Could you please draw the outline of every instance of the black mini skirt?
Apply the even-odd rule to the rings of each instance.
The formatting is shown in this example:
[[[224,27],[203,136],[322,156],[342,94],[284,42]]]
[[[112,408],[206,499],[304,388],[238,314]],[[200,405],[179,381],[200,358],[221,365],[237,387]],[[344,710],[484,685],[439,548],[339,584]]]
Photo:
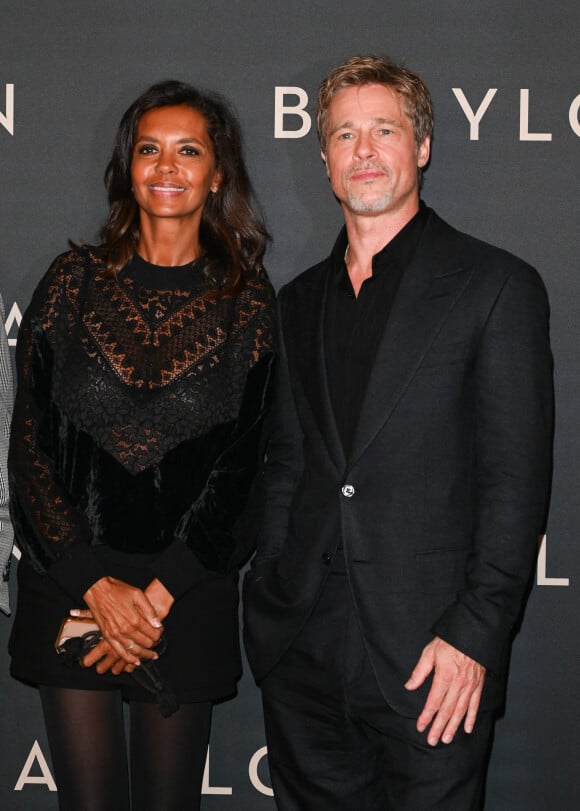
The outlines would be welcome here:
[[[180,703],[220,700],[234,695],[241,672],[239,640],[237,577],[215,575],[192,588],[176,601],[164,623],[166,650],[156,663],[164,682],[174,690]],[[62,621],[72,608],[80,608],[50,577],[38,574],[24,555],[18,566],[17,578],[18,588],[15,617],[9,644],[12,677],[29,684],[78,689],[101,690],[119,689],[126,700],[153,702],[155,698],[129,675],[98,674],[95,669],[66,665],[56,651],[54,645]],[[155,555],[125,553],[102,546],[94,548],[109,575],[144,589],[151,579],[151,565]]]

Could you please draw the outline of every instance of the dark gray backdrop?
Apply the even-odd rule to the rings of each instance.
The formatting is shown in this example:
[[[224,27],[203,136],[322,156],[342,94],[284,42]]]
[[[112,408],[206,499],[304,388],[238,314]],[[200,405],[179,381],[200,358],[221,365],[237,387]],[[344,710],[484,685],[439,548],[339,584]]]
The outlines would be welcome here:
[[[329,68],[356,52],[386,53],[420,72],[431,88],[437,112],[432,162],[423,189],[424,200],[455,225],[517,253],[541,270],[552,302],[552,335],[556,366],[557,418],[554,485],[547,543],[542,549],[523,627],[515,643],[506,715],[498,724],[489,775],[487,809],[494,811],[575,811],[580,805],[576,744],[580,716],[579,597],[577,577],[580,521],[577,413],[579,383],[577,379],[578,220],[580,152],[580,72],[578,68],[580,7],[577,0],[432,0],[370,1],[194,0],[43,0],[0,0],[0,288],[5,301],[10,339],[16,342],[19,315],[52,257],[67,248],[67,239],[93,240],[106,210],[102,174],[119,117],[134,97],[153,81],[174,77],[221,91],[235,102],[244,128],[248,165],[273,238],[267,265],[276,287],[327,252],[341,222],[340,212],[327,187],[314,132],[287,138],[287,131],[305,129],[305,115],[279,113],[276,138],[275,88],[299,88],[298,95],[278,90],[286,107],[297,106],[307,93],[310,113],[318,83]],[[274,801],[264,792],[268,777],[258,693],[247,673],[237,700],[216,708],[203,808],[212,811],[273,811]],[[0,807],[5,811],[57,809],[36,692],[9,680],[6,652],[0,654]],[[497,90],[477,126],[470,126],[490,88]],[[11,621],[0,615],[0,650],[5,651]]]

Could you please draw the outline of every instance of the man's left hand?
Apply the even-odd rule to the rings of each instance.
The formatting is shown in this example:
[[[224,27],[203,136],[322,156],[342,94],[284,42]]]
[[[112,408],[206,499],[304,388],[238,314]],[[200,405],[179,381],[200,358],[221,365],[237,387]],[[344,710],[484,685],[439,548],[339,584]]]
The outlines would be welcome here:
[[[435,746],[441,739],[444,744],[451,743],[462,721],[466,733],[472,733],[475,724],[485,677],[485,667],[437,636],[424,648],[420,658],[405,686],[409,690],[414,690],[421,686],[432,671],[434,672],[431,688],[422,711],[417,721],[417,730],[422,732],[431,724],[427,739],[428,744]]]

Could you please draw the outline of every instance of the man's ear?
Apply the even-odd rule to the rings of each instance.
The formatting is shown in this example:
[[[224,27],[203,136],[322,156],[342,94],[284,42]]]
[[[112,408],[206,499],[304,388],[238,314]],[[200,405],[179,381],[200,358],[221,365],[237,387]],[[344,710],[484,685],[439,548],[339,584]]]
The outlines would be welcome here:
[[[324,162],[326,169],[327,177],[329,174],[327,160],[325,152],[322,149],[320,153],[323,162]]]
[[[422,168],[428,163],[430,154],[430,136],[426,136],[425,138],[418,148],[417,155],[417,164],[419,168]]]

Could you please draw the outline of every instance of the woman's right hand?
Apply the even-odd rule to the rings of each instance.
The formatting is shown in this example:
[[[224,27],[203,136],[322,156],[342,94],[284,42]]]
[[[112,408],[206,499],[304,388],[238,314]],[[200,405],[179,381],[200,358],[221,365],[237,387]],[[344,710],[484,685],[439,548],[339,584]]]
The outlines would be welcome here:
[[[92,616],[99,626],[103,639],[83,658],[83,665],[89,667],[97,664],[97,670],[100,674],[110,669],[115,662],[122,661],[128,665],[139,666],[141,659],[157,659],[157,654],[151,648],[158,642],[163,632],[163,626],[155,609],[142,590],[115,578],[107,576],[95,582],[84,594],[84,599]],[[84,612],[77,612],[81,617]]]

